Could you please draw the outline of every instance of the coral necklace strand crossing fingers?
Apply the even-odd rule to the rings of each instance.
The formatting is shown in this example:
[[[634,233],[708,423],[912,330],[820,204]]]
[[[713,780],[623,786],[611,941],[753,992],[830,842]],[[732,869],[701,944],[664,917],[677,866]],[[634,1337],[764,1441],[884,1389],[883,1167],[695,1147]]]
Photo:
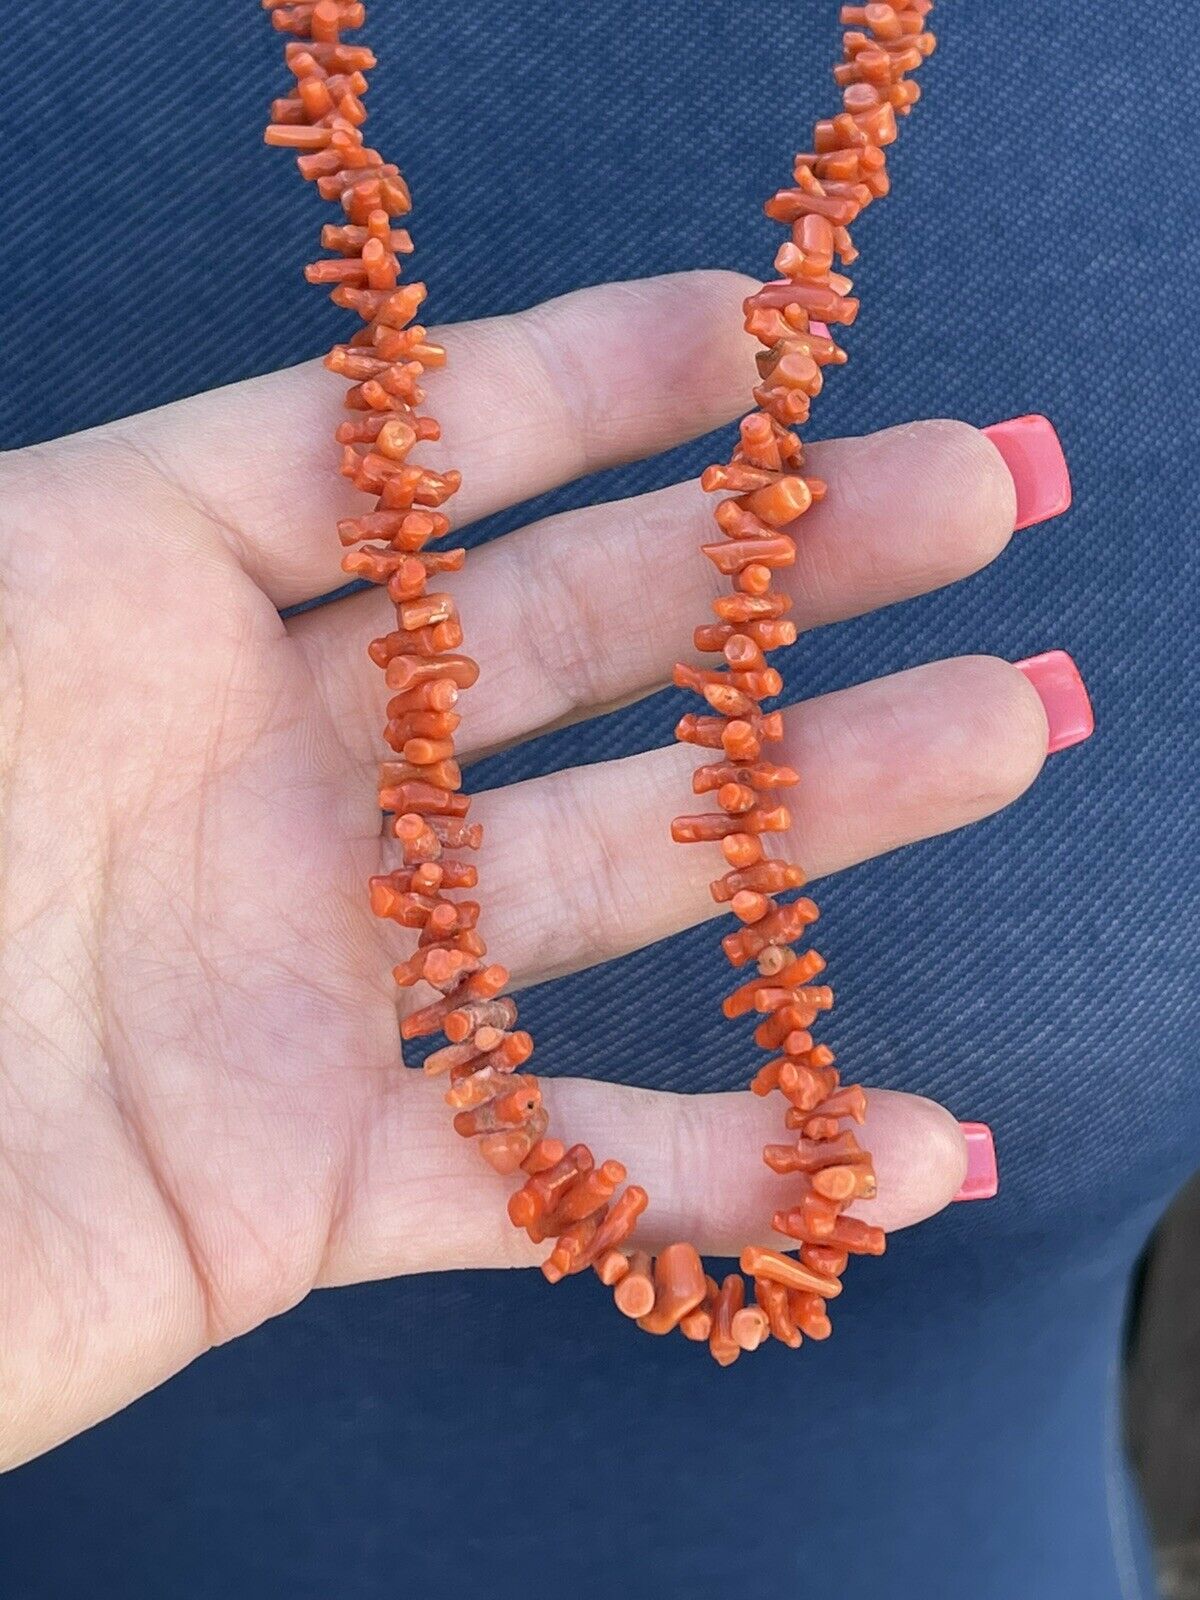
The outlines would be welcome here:
[[[803,425],[827,368],[847,359],[828,329],[853,323],[859,304],[835,264],[856,259],[848,228],[889,187],[885,151],[920,94],[909,76],[935,48],[926,24],[932,0],[890,0],[842,9],[841,112],[816,124],[809,149],[795,157],[792,184],[769,199],[765,211],[789,230],[774,262],[779,276],[745,301],[746,329],[760,344],[758,385],[729,462],[706,470],[701,484],[716,496],[713,537],[701,553],[730,583],[694,639],[713,667],[676,666],[674,680],[704,703],[679,721],[675,737],[703,752],[692,787],[717,807],[674,820],[673,839],[720,854],[710,893],[737,921],[721,945],[741,979],[722,1003],[726,1017],[759,1016],[753,1039],[769,1056],[749,1085],[754,1094],[781,1096],[788,1141],[765,1146],[762,1158],[788,1185],[770,1229],[797,1242],[795,1252],[748,1245],[737,1272],[716,1283],[691,1243],[673,1243],[652,1259],[635,1245],[635,1230],[650,1198],[620,1163],[551,1137],[540,1085],[526,1069],[534,1042],[521,1028],[504,966],[488,962],[470,853],[481,843],[454,754],[460,696],[477,680],[454,601],[437,579],[464,566],[465,549],[442,547],[460,474],[420,466],[421,443],[439,438],[438,422],[421,413],[423,373],[444,364],[445,354],[416,320],[427,289],[399,279],[412,240],[398,222],[411,208],[403,175],[364,141],[364,95],[374,53],[344,37],[365,22],[358,0],[261,0],[285,44],[294,88],[273,104],[266,142],[295,151],[301,175],[343,214],[321,232],[328,255],[305,270],[363,325],[325,359],[347,381],[341,472],[376,505],[338,525],[348,575],[387,587],[397,626],[368,647],[391,692],[383,737],[393,756],[380,764],[380,804],[401,847],[402,868],[369,881],[372,912],[418,932],[415,950],[393,972],[400,987],[426,983],[439,997],[404,1018],[404,1038],[443,1034],[424,1071],[445,1077],[454,1126],[498,1173],[523,1179],[507,1201],[512,1224],[549,1248],[541,1270],[550,1283],[591,1268],[612,1291],[618,1309],[650,1334],[679,1331],[726,1366],[772,1337],[790,1347],[830,1334],[828,1311],[851,1255],[881,1255],[886,1235],[846,1210],[877,1192],[873,1161],[852,1130],[865,1119],[865,1090],[841,1084],[833,1052],[809,1031],[833,1001],[819,953],[796,948],[819,914],[809,898],[778,898],[804,886],[800,867],[769,853],[766,841],[790,827],[780,794],[799,777],[770,758],[783,721],[761,707],[784,687],[767,654],[797,638],[774,574],[795,563],[794,527],[826,489],[804,470]]]

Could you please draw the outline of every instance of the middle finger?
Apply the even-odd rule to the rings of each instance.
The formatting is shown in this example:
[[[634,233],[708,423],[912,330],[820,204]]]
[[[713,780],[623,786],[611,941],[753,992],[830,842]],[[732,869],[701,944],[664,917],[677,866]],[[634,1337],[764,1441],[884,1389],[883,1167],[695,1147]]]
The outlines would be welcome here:
[[[465,570],[444,582],[462,615],[467,650],[480,664],[480,677],[465,702],[459,749],[466,758],[655,690],[669,678],[675,661],[696,662],[692,628],[706,619],[723,582],[697,546],[713,538],[712,499],[690,482],[633,499],[570,512],[534,524],[472,552]],[[979,570],[1003,550],[1013,530],[1016,508],[1013,481],[998,450],[983,433],[961,422],[931,421],[811,447],[807,466],[829,484],[827,497],[798,524],[796,565],[776,577],[795,602],[791,617],[801,630],[853,616],[941,587]],[[383,591],[373,590],[296,617],[289,626],[356,761],[375,759],[388,691],[364,650],[369,637],[395,628],[394,609]]]

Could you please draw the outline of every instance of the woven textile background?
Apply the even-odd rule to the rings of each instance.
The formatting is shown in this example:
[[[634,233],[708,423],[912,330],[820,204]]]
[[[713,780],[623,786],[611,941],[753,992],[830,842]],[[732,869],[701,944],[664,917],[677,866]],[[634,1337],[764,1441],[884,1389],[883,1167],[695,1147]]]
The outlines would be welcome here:
[[[591,1597],[767,1591],[812,1600],[871,1594],[910,1600],[1130,1600],[1151,1593],[1117,1444],[1115,1389],[1129,1271],[1165,1202],[1200,1160],[1196,917],[1197,322],[1197,167],[1177,154],[1196,69],[1144,11],[1108,0],[1074,6],[944,4],[941,47],[895,158],[895,196],[863,222],[854,362],[828,384],[813,433],[861,432],[909,418],[952,414],[979,423],[1042,409],[1058,423],[1076,479],[1075,507],[1065,520],[1022,534],[994,569],[949,592],[800,642],[787,665],[790,685],[817,692],[947,654],[1070,649],[1094,692],[1099,732],[1089,745],[1051,762],[1031,795],[985,826],[860,869],[826,886],[823,945],[842,999],[831,1038],[866,1081],[927,1092],[997,1128],[1004,1186],[994,1205],[954,1208],[857,1272],[829,1346],[764,1353],[724,1374],[679,1342],[636,1338],[589,1281],[549,1291],[531,1274],[430,1277],[320,1295],[0,1486],[0,1592],[9,1600],[505,1599],[535,1590]],[[374,0],[373,134],[413,181],[417,243],[436,321],[512,310],[585,283],[708,264],[766,272],[778,237],[759,209],[829,100],[836,0],[593,0],[443,0],[437,7]],[[19,446],[317,354],[342,324],[298,271],[313,249],[318,207],[285,158],[261,148],[263,108],[282,83],[278,40],[251,0],[130,7],[61,0],[6,16],[8,145],[0,443]],[[727,976],[712,928],[528,997],[540,1068],[701,1092],[742,1083],[746,1053],[714,1003]],[[491,762],[478,781],[493,783],[665,743],[679,707],[662,697]],[[660,485],[712,459],[704,443],[539,501],[537,512]],[[529,518],[529,507],[475,531],[483,539]]]

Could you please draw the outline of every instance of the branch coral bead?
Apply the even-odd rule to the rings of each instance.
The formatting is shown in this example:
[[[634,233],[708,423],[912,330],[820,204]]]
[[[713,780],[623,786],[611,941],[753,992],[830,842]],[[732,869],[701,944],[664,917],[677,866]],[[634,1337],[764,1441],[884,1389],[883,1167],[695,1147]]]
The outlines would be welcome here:
[[[782,1098],[784,1140],[762,1151],[781,1193],[770,1227],[798,1246],[796,1254],[749,1245],[736,1272],[717,1284],[690,1243],[673,1243],[653,1258],[632,1243],[650,1198],[620,1163],[551,1137],[539,1082],[525,1068],[535,1047],[519,1022],[505,967],[488,961],[472,853],[482,842],[455,753],[460,700],[479,676],[455,602],[438,580],[463,568],[465,549],[443,547],[461,474],[424,464],[421,447],[440,438],[439,423],[423,411],[426,374],[445,365],[446,353],[416,320],[427,293],[422,282],[402,283],[412,197],[400,170],[365,142],[365,99],[374,53],[344,38],[366,20],[359,0],[261,0],[285,43],[292,88],[273,102],[265,142],[293,152],[302,177],[341,213],[320,232],[324,255],[304,271],[361,324],[324,362],[347,386],[337,438],[340,472],[375,504],[338,524],[345,573],[387,590],[396,625],[366,646],[389,691],[377,794],[403,866],[368,883],[371,912],[415,936],[415,947],[393,968],[396,985],[433,993],[402,1021],[403,1038],[444,1036],[425,1060],[425,1074],[441,1080],[454,1127],[497,1172],[514,1180],[507,1216],[536,1245],[551,1245],[541,1270],[550,1283],[592,1269],[622,1312],[647,1333],[704,1343],[722,1367],[772,1340],[791,1348],[830,1334],[828,1311],[851,1255],[883,1253],[884,1233],[845,1212],[876,1194],[873,1163],[852,1132],[867,1110],[863,1089],[842,1085],[833,1054],[810,1031],[834,1001],[819,952],[798,949],[820,913],[799,891],[805,875],[778,850],[792,823],[784,796],[803,776],[775,758],[783,718],[762,706],[784,689],[767,656],[797,639],[777,576],[795,564],[797,524],[825,495],[825,484],[808,472],[799,434],[829,368],[847,360],[829,329],[851,326],[859,308],[843,268],[857,259],[849,230],[866,207],[889,190],[885,150],[920,93],[908,76],[935,47],[925,24],[932,0],[891,0],[843,8],[843,60],[834,70],[843,108],[817,127],[765,212],[789,231],[774,260],[777,276],[745,301],[745,329],[760,345],[753,411],[742,420],[730,459],[707,469],[700,484],[715,500],[713,536],[701,553],[728,585],[693,636],[705,666],[677,665],[673,680],[702,703],[677,723],[676,739],[704,753],[691,785],[704,808],[674,819],[673,840],[714,854],[711,896],[734,920],[721,945],[740,980],[722,1003],[727,1019],[754,1019],[753,1040],[770,1057],[751,1077],[752,1092]]]

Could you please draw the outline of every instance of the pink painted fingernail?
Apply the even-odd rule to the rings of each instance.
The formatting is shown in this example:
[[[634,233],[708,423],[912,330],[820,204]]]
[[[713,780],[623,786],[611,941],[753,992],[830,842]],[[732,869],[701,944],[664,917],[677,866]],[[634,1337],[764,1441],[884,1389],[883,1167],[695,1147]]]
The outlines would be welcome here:
[[[954,1198],[957,1203],[995,1198],[999,1187],[998,1167],[992,1130],[984,1123],[965,1122],[960,1125],[966,1142],[968,1159],[966,1175],[962,1187]]]
[[[1085,741],[1094,732],[1094,715],[1087,689],[1073,659],[1064,651],[1054,650],[1017,662],[1016,666],[1029,680],[1041,698],[1049,726],[1048,753],[1052,754]]]
[[[1033,414],[1004,421],[981,430],[1000,452],[1014,481],[1017,499],[1016,531],[1056,517],[1070,508],[1072,496],[1070,476],[1061,443],[1053,424],[1045,416]]]

